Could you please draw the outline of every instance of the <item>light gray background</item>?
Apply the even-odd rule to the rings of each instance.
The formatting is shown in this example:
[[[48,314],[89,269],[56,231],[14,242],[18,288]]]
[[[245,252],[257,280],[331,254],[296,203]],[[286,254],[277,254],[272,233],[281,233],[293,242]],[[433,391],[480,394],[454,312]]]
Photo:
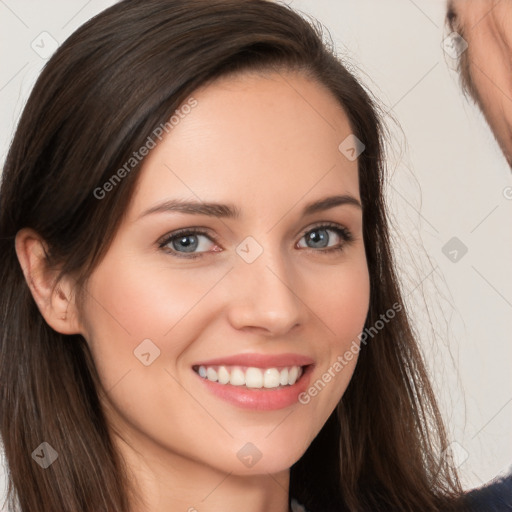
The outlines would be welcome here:
[[[465,488],[478,486],[506,470],[512,463],[512,380],[510,376],[512,315],[512,199],[511,173],[478,109],[462,97],[451,59],[442,50],[442,40],[448,33],[444,26],[444,0],[287,0],[296,9],[313,15],[328,28],[341,55],[357,68],[356,72],[380,100],[386,115],[392,134],[389,162],[391,176],[387,193],[393,216],[393,232],[404,293],[428,362],[448,427]],[[52,47],[52,38],[61,43],[83,22],[115,2],[106,0],[0,0],[0,95],[1,115],[0,158],[3,163],[15,124],[30,90]],[[455,263],[442,252],[451,237],[457,237],[469,251]]]

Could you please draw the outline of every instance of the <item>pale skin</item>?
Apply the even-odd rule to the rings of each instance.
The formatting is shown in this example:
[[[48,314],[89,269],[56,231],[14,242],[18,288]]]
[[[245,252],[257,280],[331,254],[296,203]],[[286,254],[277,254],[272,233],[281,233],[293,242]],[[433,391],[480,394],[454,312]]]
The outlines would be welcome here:
[[[454,0],[449,3],[456,16],[454,24],[454,28],[462,33],[468,45],[466,57],[469,63],[469,74],[477,94],[477,101],[507,160],[508,164],[512,167],[512,83],[510,79],[512,68],[512,3],[507,0]]]
[[[245,410],[209,393],[192,367],[196,361],[247,353],[269,354],[294,353],[309,356],[315,361],[311,382],[315,382],[351,345],[363,329],[370,296],[361,207],[347,203],[304,216],[302,210],[307,203],[333,195],[348,195],[360,201],[357,161],[349,161],[337,148],[351,132],[347,117],[335,98],[322,85],[290,71],[226,77],[193,93],[198,104],[145,159],[133,199],[107,253],[86,283],[86,300],[80,308],[74,299],[72,278],[66,275],[52,294],[53,273],[45,272],[41,238],[29,228],[18,232],[15,249],[37,305],[48,324],[61,333],[81,333],[90,346],[104,389],[103,402],[112,430],[120,433],[126,442],[114,433],[115,444],[127,461],[134,485],[144,502],[133,506],[133,512],[196,511],[201,512],[288,512],[289,467],[299,459],[324,424],[347,388],[357,361],[357,355],[307,404],[296,403],[283,409],[267,411]],[[235,219],[169,211],[142,215],[147,209],[172,198],[234,204],[242,214]],[[197,259],[173,256],[171,249],[184,251],[180,244],[160,248],[158,241],[179,228],[204,227],[213,237],[198,235]],[[327,238],[324,249],[310,244],[304,234],[327,221],[349,230],[354,240],[347,242],[329,228],[321,233]],[[132,353],[143,339],[152,339],[161,355],[146,367]],[[235,250],[250,235],[264,251],[249,265]],[[236,455],[250,441],[261,453],[261,460],[247,468]],[[342,247],[341,251],[324,252],[330,247]]]

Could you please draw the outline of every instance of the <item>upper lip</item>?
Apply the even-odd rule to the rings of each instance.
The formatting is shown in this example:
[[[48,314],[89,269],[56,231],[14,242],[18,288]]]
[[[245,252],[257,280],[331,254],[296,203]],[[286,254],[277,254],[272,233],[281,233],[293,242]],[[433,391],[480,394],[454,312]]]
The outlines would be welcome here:
[[[209,360],[196,363],[194,366],[243,366],[261,368],[283,367],[296,366],[304,366],[314,364],[314,360],[307,356],[291,353],[276,354],[276,355],[252,353],[245,353],[243,354],[233,355]]]

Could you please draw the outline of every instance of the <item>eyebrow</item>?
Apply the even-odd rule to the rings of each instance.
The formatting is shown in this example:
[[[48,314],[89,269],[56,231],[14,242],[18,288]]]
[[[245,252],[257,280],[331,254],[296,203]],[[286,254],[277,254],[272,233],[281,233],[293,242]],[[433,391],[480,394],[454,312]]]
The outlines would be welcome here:
[[[232,204],[224,204],[212,202],[203,202],[189,201],[178,199],[171,199],[158,204],[144,211],[139,217],[139,219],[148,215],[158,213],[180,212],[182,213],[203,215],[222,218],[237,219],[241,218],[241,212],[239,208]],[[358,199],[351,195],[345,194],[326,197],[309,203],[304,207],[302,212],[304,216],[327,210],[338,206],[349,205],[362,209],[362,205]]]

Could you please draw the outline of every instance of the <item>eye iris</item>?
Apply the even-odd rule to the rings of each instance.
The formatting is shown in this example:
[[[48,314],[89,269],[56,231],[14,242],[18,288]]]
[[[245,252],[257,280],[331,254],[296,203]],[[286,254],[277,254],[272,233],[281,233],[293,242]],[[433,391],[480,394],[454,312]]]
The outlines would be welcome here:
[[[315,244],[325,242],[327,243],[329,238],[327,234],[326,235],[327,230],[325,229],[317,229],[309,233],[309,241],[312,241],[314,245]],[[321,235],[319,236],[315,235],[315,233],[321,233]],[[325,247],[325,245],[321,245],[321,247]],[[315,245],[316,248],[319,245]]]
[[[173,241],[173,245],[174,249],[178,250],[181,248],[176,246],[177,243],[182,244],[183,244],[182,248],[186,250],[182,252],[192,252],[196,249],[197,249],[198,244],[197,240],[197,236],[193,235],[185,235],[187,236],[182,236],[177,239]],[[191,239],[192,237],[196,240],[190,244],[190,243],[186,241]]]

